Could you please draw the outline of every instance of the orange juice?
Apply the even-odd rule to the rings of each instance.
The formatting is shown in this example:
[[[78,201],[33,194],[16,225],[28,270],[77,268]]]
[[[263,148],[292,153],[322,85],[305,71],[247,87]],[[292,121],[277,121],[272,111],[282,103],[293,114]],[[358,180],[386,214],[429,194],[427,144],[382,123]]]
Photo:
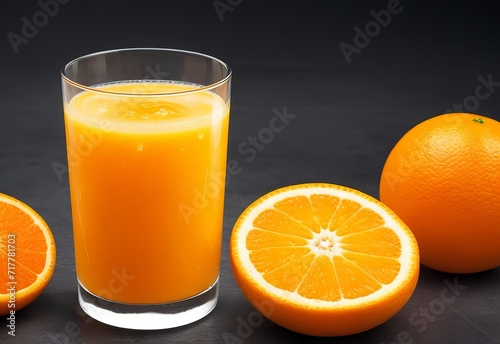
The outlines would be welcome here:
[[[136,304],[164,303],[188,298],[204,291],[217,281],[219,274],[222,229],[229,106],[216,94],[193,85],[161,82],[132,82],[106,85],[97,88],[100,92],[86,91],[76,95],[65,107],[65,115],[76,265],[79,280],[88,291],[107,300]]]

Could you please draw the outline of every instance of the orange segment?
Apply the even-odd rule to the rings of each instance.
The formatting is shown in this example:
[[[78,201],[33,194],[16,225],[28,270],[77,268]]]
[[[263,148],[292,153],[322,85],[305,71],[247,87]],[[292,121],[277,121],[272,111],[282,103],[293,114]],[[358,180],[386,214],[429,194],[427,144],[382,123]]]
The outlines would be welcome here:
[[[385,256],[398,258],[401,254],[401,244],[399,243],[399,239],[396,233],[389,228],[382,227],[376,229],[354,234],[344,237],[342,247],[346,250],[368,254],[372,256]]]
[[[343,297],[337,274],[338,272],[334,265],[329,257],[323,255],[321,256],[317,256],[313,263],[310,266],[306,274],[302,278],[296,291],[300,295],[313,299],[322,299],[326,301],[338,301]],[[324,288],[317,288],[317,282],[320,278],[324,283]]]
[[[320,224],[315,214],[310,201],[307,197],[301,196],[294,196],[275,203],[274,208],[280,211],[290,218],[293,219],[308,229],[309,231],[318,232],[320,231]],[[271,219],[272,222],[275,219]]]
[[[271,320],[282,326],[300,333],[321,336],[334,336],[358,333],[379,325],[394,315],[407,302],[417,283],[419,271],[419,256],[417,243],[411,232],[395,214],[379,201],[359,191],[332,184],[303,184],[281,188],[263,196],[250,205],[241,215],[234,226],[230,243],[230,257],[235,277],[243,293],[252,304]],[[274,312],[259,308],[270,301]]]
[[[312,234],[309,228],[301,224],[293,219],[288,215],[274,209],[267,209],[260,214],[258,218],[254,221],[253,225],[257,228],[270,231],[284,233],[290,235],[296,235],[302,237],[311,237]]]
[[[349,261],[363,271],[364,271],[381,284],[390,284],[396,277],[400,269],[400,264],[398,259],[368,254],[363,254],[352,252],[344,252],[343,255],[346,260]]]
[[[340,201],[339,197],[320,194],[316,194],[309,197],[313,209],[336,209]],[[319,222],[321,228],[327,228],[329,224],[333,217],[333,211],[324,212],[320,211],[316,211],[315,214]]]
[[[281,247],[271,247],[267,248],[260,249],[250,252],[250,257],[255,267],[259,272],[263,274],[267,272],[275,270],[290,263],[294,263],[296,266],[296,261],[300,258],[310,254],[310,249],[303,247],[298,247],[291,249],[287,249],[285,250]]]
[[[338,236],[342,236],[372,229],[373,228],[378,227],[384,224],[383,218],[374,211],[370,209],[365,208],[361,208],[349,218],[342,223],[337,223],[338,227],[331,226],[329,230],[335,230]]]
[[[344,299],[355,299],[372,294],[376,291],[381,289],[382,285],[370,276],[367,272],[363,270],[343,256],[340,255],[333,258],[335,263],[335,267],[340,284],[342,295]]]
[[[6,314],[12,310],[17,311],[32,302],[43,290],[48,283],[54,270],[56,257],[55,242],[49,228],[43,219],[30,207],[16,199],[0,193],[0,315]]]
[[[337,229],[348,221],[360,208],[360,204],[347,199],[342,199],[339,204],[332,215],[333,215],[332,219],[327,227],[332,231]]]
[[[266,281],[273,285],[278,286],[282,289],[292,292],[296,290],[304,278],[309,269],[309,267],[314,260],[314,256],[309,254],[299,256],[299,257],[288,263],[278,267],[276,269],[268,271],[262,273],[262,275]]]

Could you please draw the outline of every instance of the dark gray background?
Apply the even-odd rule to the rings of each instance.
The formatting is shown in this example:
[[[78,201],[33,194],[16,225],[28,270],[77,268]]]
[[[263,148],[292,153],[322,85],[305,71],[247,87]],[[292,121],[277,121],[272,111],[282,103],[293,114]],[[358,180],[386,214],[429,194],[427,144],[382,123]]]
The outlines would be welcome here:
[[[6,319],[0,319],[0,343],[304,343],[500,343],[500,268],[478,274],[462,275],[443,274],[423,267],[417,289],[405,308],[385,324],[359,335],[341,338],[313,338],[293,333],[265,320],[245,332],[241,326],[255,314],[237,287],[229,265],[228,242],[232,226],[245,207],[262,194],[285,185],[304,182],[329,182],[350,186],[377,197],[381,169],[390,149],[405,132],[422,120],[461,106],[465,110],[500,119],[500,18],[493,2],[401,0],[389,23],[375,26],[373,11],[379,13],[395,1],[287,1],[275,2],[242,0],[198,1],[96,1],[72,0],[51,9],[53,16],[40,14],[46,2],[9,0],[1,4],[0,19],[0,191],[22,199],[38,211],[52,228],[58,247],[56,270],[44,293],[26,309],[16,313],[16,337],[7,336]],[[163,47],[194,50],[218,57],[228,63],[234,70],[229,153],[228,159],[237,162],[241,169],[229,176],[226,200],[220,302],[212,314],[197,323],[174,330],[145,332],[123,330],[103,325],[82,314],[77,301],[67,174],[57,175],[52,163],[66,164],[59,72],[62,66],[73,58],[96,51],[125,47]],[[296,116],[254,155],[237,148],[266,129],[277,111]],[[347,60],[340,48],[341,41],[354,46],[357,26],[360,30],[371,29],[373,38]],[[38,20],[39,27],[15,49],[8,38],[22,34],[23,24]],[[494,80],[487,95],[475,93],[481,78]],[[442,296],[455,291],[453,302],[444,303]],[[218,13],[213,3],[229,6],[224,13]]]

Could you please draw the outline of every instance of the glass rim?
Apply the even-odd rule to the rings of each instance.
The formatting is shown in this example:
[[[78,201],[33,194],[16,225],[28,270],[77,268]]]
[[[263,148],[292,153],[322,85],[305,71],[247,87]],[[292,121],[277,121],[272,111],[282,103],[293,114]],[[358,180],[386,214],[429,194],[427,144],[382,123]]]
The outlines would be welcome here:
[[[189,94],[211,90],[229,81],[232,76],[232,70],[226,63],[219,59],[207,54],[187,50],[166,48],[157,48],[138,47],[134,48],[122,48],[99,51],[78,57],[65,64],[61,70],[61,78],[67,83],[82,90],[96,93],[115,96],[142,97],[169,96]],[[141,51],[157,51],[181,53],[189,55],[204,57],[218,63],[227,70],[226,75],[218,81],[194,89],[171,92],[147,93],[149,94],[110,91],[102,90],[97,87],[84,85],[73,80],[65,73],[68,67],[81,60],[90,58],[96,56],[119,52],[130,51]],[[132,81],[136,81],[145,82],[149,81],[154,82],[159,82],[159,79],[142,79],[140,80],[129,80]]]

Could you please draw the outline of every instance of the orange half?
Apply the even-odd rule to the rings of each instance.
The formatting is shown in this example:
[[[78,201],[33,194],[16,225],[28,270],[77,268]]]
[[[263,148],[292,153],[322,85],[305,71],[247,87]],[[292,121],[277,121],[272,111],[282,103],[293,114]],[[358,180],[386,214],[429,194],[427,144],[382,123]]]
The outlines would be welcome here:
[[[17,311],[26,306],[39,296],[49,282],[54,270],[56,258],[56,248],[53,236],[46,222],[32,208],[20,201],[10,196],[0,193],[0,316],[13,311]]]
[[[230,242],[230,258],[235,278],[243,293],[250,303],[265,316],[281,326],[300,333],[317,336],[341,336],[362,332],[381,324],[396,314],[406,303],[415,289],[419,273],[419,255],[417,243],[411,231],[391,210],[379,201],[359,191],[345,187],[331,184],[301,184],[278,189],[263,196],[250,205],[241,215],[234,226]]]

